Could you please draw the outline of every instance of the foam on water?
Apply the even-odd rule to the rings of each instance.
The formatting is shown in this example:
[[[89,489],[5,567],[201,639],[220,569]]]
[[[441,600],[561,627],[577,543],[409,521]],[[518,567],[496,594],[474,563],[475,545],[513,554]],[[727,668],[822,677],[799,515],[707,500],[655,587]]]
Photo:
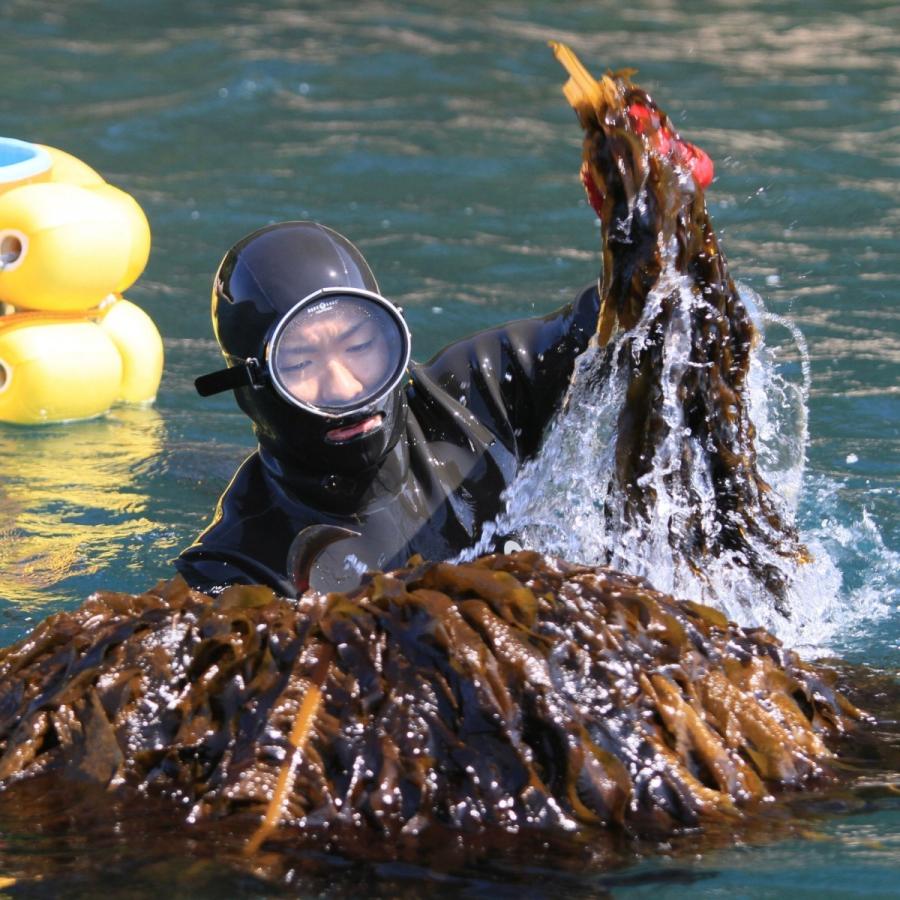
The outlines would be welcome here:
[[[752,548],[786,576],[788,617],[778,612],[766,587],[751,573],[740,553],[689,560],[674,551],[669,533],[682,527],[699,505],[703,531],[712,536],[718,529],[707,451],[684,425],[678,389],[690,363],[690,312],[700,302],[685,279],[671,269],[663,274],[647,302],[641,319],[632,331],[620,333],[608,348],[591,348],[579,358],[565,407],[550,428],[541,454],[527,465],[505,494],[506,512],[486,530],[481,543],[462,558],[485,552],[495,533],[518,533],[524,546],[588,564],[602,564],[647,578],[657,589],[717,606],[741,625],[766,627],[790,646],[811,657],[831,650],[838,634],[843,648],[856,623],[884,615],[891,608],[886,596],[897,561],[883,543],[875,523],[866,513],[855,526],[837,525],[838,517],[826,515],[800,533],[812,556],[809,562],[795,562],[758,543]],[[825,511],[837,502],[838,486],[805,472],[808,434],[809,358],[803,335],[792,322],[766,312],[761,299],[746,287],[740,287],[741,298],[756,323],[760,337],[754,351],[747,384],[749,413],[755,427],[759,471],[772,488],[784,522],[795,525],[805,492],[818,493],[813,506]],[[628,368],[649,336],[663,299],[675,289],[681,294],[680,312],[667,336],[662,382],[662,411],[668,429],[655,451],[654,465],[642,484],[648,507],[645,520],[626,523],[624,494],[614,477],[617,424],[628,381]],[[870,560],[870,577],[848,597],[838,563],[863,554]],[[692,467],[686,478],[679,472],[685,443],[690,444]]]
[[[817,474],[806,477],[801,513],[808,524],[802,533],[814,557],[806,581],[797,585],[795,590],[815,610],[817,597],[833,595],[831,627],[815,649],[833,652],[840,656],[855,655],[874,666],[896,649],[888,633],[882,637],[878,622],[887,619],[900,605],[900,594],[896,582],[900,564],[900,554],[888,547],[875,520],[864,505],[857,510],[849,509],[844,486],[840,481]],[[832,586],[831,582],[821,586],[815,580],[816,572],[833,570],[844,573],[843,578],[837,577],[832,595],[826,595],[824,591]]]

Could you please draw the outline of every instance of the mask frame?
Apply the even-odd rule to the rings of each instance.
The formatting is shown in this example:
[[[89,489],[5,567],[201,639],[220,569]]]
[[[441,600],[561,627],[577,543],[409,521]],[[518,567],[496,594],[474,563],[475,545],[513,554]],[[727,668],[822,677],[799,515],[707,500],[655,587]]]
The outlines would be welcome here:
[[[198,377],[194,382],[197,392],[204,397],[246,386],[261,389],[271,386],[280,397],[296,408],[325,419],[339,420],[378,408],[383,400],[395,390],[406,374],[411,357],[411,334],[399,308],[379,294],[360,288],[340,286],[318,289],[300,300],[281,317],[265,340],[263,362],[254,357],[236,360],[227,368]],[[375,304],[386,311],[396,326],[401,342],[401,352],[395,370],[376,394],[362,398],[358,403],[336,409],[304,402],[293,395],[272,363],[279,340],[286,329],[303,309],[328,297],[359,298]]]

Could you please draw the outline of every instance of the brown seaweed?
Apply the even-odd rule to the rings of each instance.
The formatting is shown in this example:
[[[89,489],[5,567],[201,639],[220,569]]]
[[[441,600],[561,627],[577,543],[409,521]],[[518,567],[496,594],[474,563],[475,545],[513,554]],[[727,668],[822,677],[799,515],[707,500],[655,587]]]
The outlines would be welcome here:
[[[692,437],[675,443],[678,460],[667,460],[664,480],[686,494],[683,520],[669,523],[668,537],[675,557],[688,562],[701,575],[712,559],[728,556],[747,568],[786,614],[784,561],[805,561],[808,555],[781,504],[758,470],[754,428],[747,411],[747,376],[757,331],[730,275],[706,207],[703,189],[691,172],[682,141],[668,116],[645,91],[631,82],[630,72],[610,73],[595,81],[568,47],[551,44],[570,76],[564,90],[584,129],[582,177],[601,220],[603,269],[598,340],[605,346],[616,329],[631,333],[615,347],[619,361],[628,361],[627,393],[618,420],[614,471],[600,476],[614,479],[624,500],[607,511],[639,529],[651,527],[655,511],[651,472],[662,467],[658,452],[675,427]],[[665,357],[667,349],[686,336],[689,346],[678,374],[675,400],[665,398]],[[713,503],[698,495],[691,473],[702,469],[712,488]]]
[[[19,643],[0,653],[0,782],[63,776],[122,792],[170,797],[193,823],[236,819],[253,825],[246,847],[325,846],[350,854],[414,858],[423,846],[440,847],[449,832],[454,848],[489,845],[494,837],[541,835],[583,843],[597,830],[650,838],[715,821],[741,822],[776,791],[826,779],[831,755],[825,741],[851,728],[857,712],[834,691],[827,672],[806,665],[763,630],[742,630],[713,609],[657,593],[643,580],[606,569],[576,566],[525,551],[464,564],[425,564],[371,576],[354,594],[306,595],[298,602],[277,598],[267,588],[235,586],[214,599],[188,589],[180,577],[140,596],[99,593],[74,612],[53,615]]]

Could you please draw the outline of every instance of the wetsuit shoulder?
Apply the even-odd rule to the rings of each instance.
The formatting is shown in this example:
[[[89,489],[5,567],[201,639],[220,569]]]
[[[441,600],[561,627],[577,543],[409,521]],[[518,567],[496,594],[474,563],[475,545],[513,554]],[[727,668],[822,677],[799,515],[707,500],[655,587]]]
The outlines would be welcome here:
[[[470,411],[513,450],[520,461],[533,456],[538,450],[544,430],[559,406],[567,388],[576,357],[585,350],[595,331],[599,309],[599,297],[596,283],[583,288],[572,302],[549,314],[519,320],[479,332],[449,345],[420,367],[421,373]]]

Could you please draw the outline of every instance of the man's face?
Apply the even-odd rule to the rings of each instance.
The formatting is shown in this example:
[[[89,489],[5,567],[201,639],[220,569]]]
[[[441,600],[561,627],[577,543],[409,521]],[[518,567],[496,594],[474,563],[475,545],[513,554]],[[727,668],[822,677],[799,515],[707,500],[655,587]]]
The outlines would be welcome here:
[[[275,362],[284,387],[301,402],[320,407],[338,408],[350,406],[377,393],[394,371],[398,354],[391,339],[396,329],[388,314],[378,307],[348,297],[316,304],[288,324],[278,343]]]

